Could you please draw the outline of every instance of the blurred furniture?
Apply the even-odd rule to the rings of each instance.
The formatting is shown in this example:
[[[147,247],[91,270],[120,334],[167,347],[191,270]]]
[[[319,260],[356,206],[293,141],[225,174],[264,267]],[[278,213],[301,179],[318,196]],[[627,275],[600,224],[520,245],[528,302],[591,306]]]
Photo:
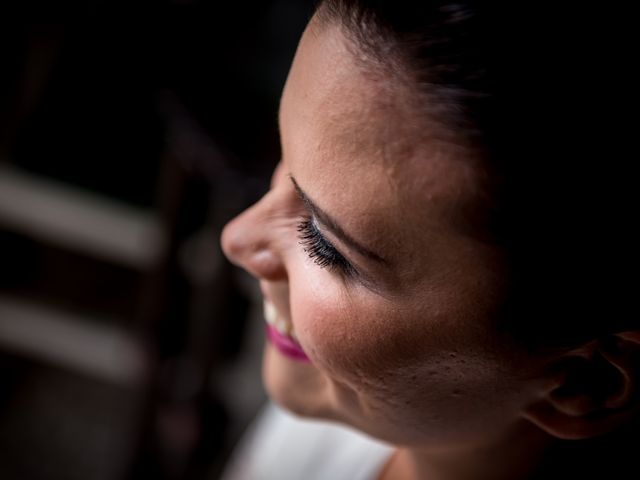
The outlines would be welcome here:
[[[279,154],[276,121],[279,93],[299,35],[309,15],[312,1],[272,0],[249,9],[243,4],[200,0],[145,2],[103,0],[48,2],[31,0],[3,3],[0,55],[0,248],[0,386],[0,479],[54,480],[187,479],[214,478],[243,428],[264,397],[259,380],[262,328],[255,284],[229,265],[221,255],[218,240],[223,223],[263,194]]]

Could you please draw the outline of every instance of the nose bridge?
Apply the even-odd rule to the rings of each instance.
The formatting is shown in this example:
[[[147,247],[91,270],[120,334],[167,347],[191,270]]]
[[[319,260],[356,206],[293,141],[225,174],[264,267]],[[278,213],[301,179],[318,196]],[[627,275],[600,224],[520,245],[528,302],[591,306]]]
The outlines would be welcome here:
[[[271,211],[274,207],[272,191],[265,195],[262,199],[229,222],[223,230],[221,240],[222,249],[230,261],[249,271],[253,276],[269,280],[277,280],[286,275],[281,256],[273,237],[273,228],[270,228],[269,220],[272,216]]]

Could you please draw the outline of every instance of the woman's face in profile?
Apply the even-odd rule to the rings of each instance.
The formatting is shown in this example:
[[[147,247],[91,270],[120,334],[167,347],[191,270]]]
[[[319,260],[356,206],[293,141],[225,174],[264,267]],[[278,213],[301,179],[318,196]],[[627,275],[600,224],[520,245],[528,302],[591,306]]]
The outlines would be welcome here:
[[[312,22],[301,41],[283,93],[280,111],[282,160],[273,177],[272,187],[262,200],[231,222],[223,232],[223,247],[229,258],[258,278],[267,304],[267,315],[277,322],[284,338],[293,336],[310,361],[302,361],[276,341],[267,344],[263,370],[266,388],[274,400],[296,413],[344,422],[373,435],[398,444],[435,443],[441,446],[485,438],[513,421],[533,388],[517,352],[497,329],[494,312],[502,297],[502,252],[481,239],[476,222],[482,211],[481,170],[474,164],[467,149],[441,140],[436,127],[414,113],[410,89],[391,85],[390,74],[365,69],[355,59],[347,40],[336,25],[319,27]]]

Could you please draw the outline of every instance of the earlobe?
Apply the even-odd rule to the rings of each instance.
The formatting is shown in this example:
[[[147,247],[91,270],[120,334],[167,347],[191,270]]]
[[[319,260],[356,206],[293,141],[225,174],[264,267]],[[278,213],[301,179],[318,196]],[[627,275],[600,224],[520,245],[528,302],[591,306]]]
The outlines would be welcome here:
[[[528,405],[523,414],[524,417],[553,436],[564,439],[584,439],[604,434],[615,429],[638,413],[639,407],[637,388],[640,372],[640,332],[627,332],[620,334],[607,336],[587,344],[564,355],[557,362],[556,371],[560,372],[558,381],[537,400]]]

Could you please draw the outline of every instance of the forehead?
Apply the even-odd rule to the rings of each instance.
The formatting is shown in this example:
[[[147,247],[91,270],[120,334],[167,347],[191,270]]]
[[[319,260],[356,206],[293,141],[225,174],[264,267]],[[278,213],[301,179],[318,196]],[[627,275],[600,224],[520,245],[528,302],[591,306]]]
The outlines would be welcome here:
[[[469,155],[464,147],[439,140],[439,128],[417,112],[417,103],[410,89],[383,70],[367,69],[354,56],[354,48],[337,25],[314,26],[313,21],[303,36],[285,87],[281,104],[280,119],[283,153],[289,169],[305,191],[355,235],[359,232],[383,249],[396,248],[417,237],[414,233],[450,228],[452,223],[477,196],[477,171],[465,157]]]

